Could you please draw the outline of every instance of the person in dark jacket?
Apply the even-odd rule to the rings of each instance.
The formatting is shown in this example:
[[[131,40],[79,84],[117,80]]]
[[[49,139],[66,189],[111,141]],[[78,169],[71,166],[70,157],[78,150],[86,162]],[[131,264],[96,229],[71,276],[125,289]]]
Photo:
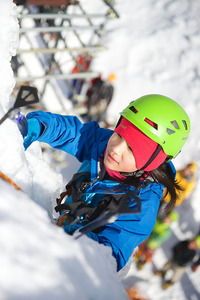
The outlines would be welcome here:
[[[179,281],[185,272],[188,266],[191,266],[191,268],[198,265],[197,261],[197,249],[200,248],[200,236],[197,236],[197,237],[191,240],[186,240],[178,242],[172,249],[172,257],[166,262],[161,270],[155,272],[156,275],[160,275],[163,277],[163,281],[162,288],[166,289],[173,285],[175,282]],[[169,270],[173,270],[173,274],[171,278],[167,280],[165,278],[166,275]],[[197,269],[193,270],[194,271]]]
[[[35,141],[44,142],[57,149],[65,151],[74,156],[82,163],[80,168],[66,188],[58,201],[57,209],[61,214],[57,224],[63,227],[66,233],[71,234],[113,208],[125,203],[129,213],[124,212],[110,223],[87,233],[88,237],[106,246],[111,247],[113,255],[116,259],[118,271],[122,269],[128,262],[134,249],[150,235],[155,224],[158,210],[165,186],[171,197],[168,207],[174,206],[179,185],[174,180],[176,171],[170,160],[178,154],[183,146],[190,132],[190,121],[188,115],[178,103],[167,97],[160,95],[146,95],[130,103],[122,112],[118,123],[114,131],[102,128],[94,121],[83,124],[76,116],[66,116],[39,111],[27,114],[28,128],[28,134],[24,142],[25,150]],[[139,212],[136,197],[136,195],[142,205]]]

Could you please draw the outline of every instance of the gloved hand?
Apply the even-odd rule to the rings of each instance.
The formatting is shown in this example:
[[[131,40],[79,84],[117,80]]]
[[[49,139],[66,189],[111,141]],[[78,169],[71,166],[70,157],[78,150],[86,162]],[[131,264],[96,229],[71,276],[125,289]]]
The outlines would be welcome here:
[[[26,151],[27,149],[33,142],[37,140],[40,135],[41,131],[41,125],[39,121],[35,118],[29,118],[31,119],[27,119],[28,125],[28,132],[26,138],[24,140],[24,147]]]
[[[68,235],[73,235],[74,232],[78,229],[82,227],[82,225],[78,224],[72,224],[74,225],[69,225],[63,226],[64,229],[66,233],[70,234]]]
[[[194,264],[192,267],[192,271],[195,272],[196,272],[197,268],[198,268],[198,264]]]
[[[27,135],[28,131],[28,125],[26,117],[20,112],[20,110],[16,111],[18,112],[15,111],[13,115],[12,113],[10,116],[10,120],[11,119],[17,124],[18,128],[21,133],[24,139]]]

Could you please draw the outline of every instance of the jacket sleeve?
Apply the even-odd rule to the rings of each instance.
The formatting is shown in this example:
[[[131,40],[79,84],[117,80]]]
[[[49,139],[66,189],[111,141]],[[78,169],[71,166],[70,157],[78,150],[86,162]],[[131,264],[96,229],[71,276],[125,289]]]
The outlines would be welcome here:
[[[36,118],[42,126],[43,130],[37,141],[48,143],[52,147],[56,149],[62,150],[76,157],[81,162],[85,159],[89,159],[91,155],[91,150],[94,143],[101,141],[104,136],[105,139],[105,134],[101,134],[107,129],[102,128],[95,122],[89,122],[85,124],[81,123],[79,119],[75,116],[65,116],[57,114],[53,114],[48,112],[38,111],[27,114],[27,119],[32,118]]]

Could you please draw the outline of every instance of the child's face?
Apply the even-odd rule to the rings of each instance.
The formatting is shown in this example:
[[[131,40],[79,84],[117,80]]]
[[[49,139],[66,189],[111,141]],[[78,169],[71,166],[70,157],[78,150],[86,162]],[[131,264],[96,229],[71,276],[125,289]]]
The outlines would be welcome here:
[[[124,172],[133,172],[137,170],[133,153],[129,145],[123,137],[122,137],[118,134],[114,132],[112,136],[110,138],[108,142],[104,159],[104,164],[110,169],[115,171]]]

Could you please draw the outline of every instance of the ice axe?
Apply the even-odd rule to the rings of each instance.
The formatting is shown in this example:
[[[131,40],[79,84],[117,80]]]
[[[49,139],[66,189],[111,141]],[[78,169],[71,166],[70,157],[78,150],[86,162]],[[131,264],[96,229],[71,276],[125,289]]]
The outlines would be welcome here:
[[[22,85],[19,90],[17,96],[16,100],[12,108],[10,108],[6,114],[2,117],[0,121],[0,125],[9,117],[11,112],[16,109],[22,107],[33,104],[38,103],[39,101],[37,90],[35,87],[28,86],[24,86]]]

